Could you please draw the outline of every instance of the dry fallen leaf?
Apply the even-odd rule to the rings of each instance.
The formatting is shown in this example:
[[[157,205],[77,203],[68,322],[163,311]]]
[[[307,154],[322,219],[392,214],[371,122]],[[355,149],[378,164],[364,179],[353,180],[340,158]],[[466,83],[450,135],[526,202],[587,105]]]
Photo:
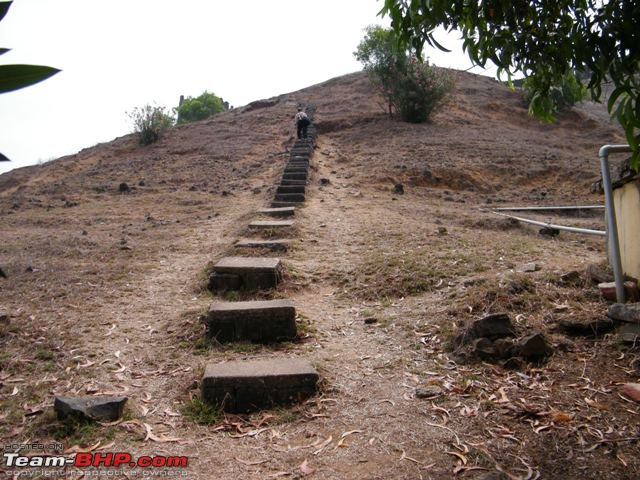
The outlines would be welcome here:
[[[329,436],[319,447],[316,451],[313,452],[313,455],[317,455],[328,445],[332,442],[333,438],[332,436]]]
[[[234,457],[236,461],[245,465],[251,466],[256,465],[267,463],[271,460],[270,459],[255,461],[249,461],[241,459],[237,457]]]
[[[313,473],[315,470],[308,465],[308,461],[305,459],[302,464],[298,467],[303,476],[309,475]]]

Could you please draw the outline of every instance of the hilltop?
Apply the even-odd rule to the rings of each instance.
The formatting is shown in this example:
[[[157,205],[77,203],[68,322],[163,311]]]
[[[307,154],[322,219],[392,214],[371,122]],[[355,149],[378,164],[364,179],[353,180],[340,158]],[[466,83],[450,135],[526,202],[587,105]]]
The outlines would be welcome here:
[[[411,125],[387,118],[364,73],[349,74],[299,91],[259,101],[200,122],[175,127],[158,143],[141,148],[132,134],[39,166],[22,168],[0,176],[0,263],[9,278],[0,279],[1,313],[9,317],[0,330],[0,437],[18,443],[60,438],[66,449],[80,443],[107,445],[106,451],[128,451],[136,455],[189,455],[189,473],[196,478],[414,479],[419,478],[600,478],[605,470],[613,478],[638,478],[640,467],[634,439],[638,437],[638,406],[619,394],[619,382],[638,381],[638,366],[632,349],[598,330],[608,306],[584,274],[588,265],[605,263],[606,251],[601,237],[572,236],[542,237],[537,230],[478,209],[485,205],[601,204],[601,195],[589,192],[598,175],[597,148],[625,138],[600,105],[585,103],[561,115],[555,124],[541,124],[528,116],[520,94],[486,77],[453,71],[457,87],[430,124]],[[205,288],[209,265],[229,253],[258,209],[268,204],[294,138],[293,117],[298,104],[316,106],[315,123],[318,134],[306,204],[296,215],[293,249],[285,255],[286,282],[270,296],[294,299],[303,333],[299,342],[276,346],[233,345],[225,347],[206,345],[201,317],[214,298]],[[322,374],[321,395],[301,406],[248,416],[220,419],[213,427],[197,425],[184,409],[196,396],[205,363],[275,356],[308,358]],[[505,366],[466,356],[454,348],[457,329],[490,313],[507,313],[521,335],[542,331],[555,352],[547,361]],[[67,435],[51,416],[52,394],[123,393],[129,396],[126,422]],[[603,230],[602,216],[588,215],[554,220]],[[573,336],[558,326],[575,320],[587,325],[587,335]]]

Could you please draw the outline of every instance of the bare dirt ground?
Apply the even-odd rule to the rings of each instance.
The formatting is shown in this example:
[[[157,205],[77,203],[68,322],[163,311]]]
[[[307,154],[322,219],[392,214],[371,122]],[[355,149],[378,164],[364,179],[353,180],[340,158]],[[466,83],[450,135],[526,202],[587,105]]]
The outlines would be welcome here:
[[[9,316],[0,329],[0,437],[4,444],[59,441],[68,455],[80,449],[141,455],[188,455],[190,478],[442,479],[447,478],[639,478],[639,407],[619,392],[622,382],[638,381],[637,348],[620,345],[614,335],[568,336],[555,328],[562,319],[596,320],[604,317],[607,305],[589,282],[561,283],[560,275],[606,259],[602,238],[564,234],[550,240],[537,234],[538,228],[515,224],[479,209],[483,205],[602,203],[599,195],[589,193],[590,184],[598,179],[597,148],[624,139],[599,106],[587,104],[562,115],[558,123],[544,126],[529,118],[518,94],[487,78],[457,72],[455,94],[429,125],[409,125],[386,118],[363,74],[354,74],[172,130],[159,144],[143,149],[129,136],[41,166],[23,169],[0,176],[0,264],[9,277],[0,281],[0,312]],[[277,291],[258,295],[291,298],[298,308],[300,341],[274,346],[206,344],[200,318],[214,298],[205,288],[208,264],[234,251],[233,243],[270,198],[293,138],[291,117],[298,102],[317,105],[316,122],[319,135],[306,205],[297,212],[293,249],[283,256],[287,278]],[[321,394],[302,405],[244,416],[209,417],[210,425],[194,411],[202,372],[209,361],[303,356],[322,373]],[[459,327],[486,314],[507,312],[521,335],[542,330],[555,349],[548,361],[509,368],[459,356],[452,343]],[[129,398],[122,423],[65,428],[52,413],[53,394],[126,394]],[[554,221],[604,229],[601,216],[553,217]],[[418,389],[437,386],[441,394],[428,399],[415,396]],[[538,263],[539,271],[521,272],[523,264]],[[398,182],[404,185],[404,195],[392,193]]]

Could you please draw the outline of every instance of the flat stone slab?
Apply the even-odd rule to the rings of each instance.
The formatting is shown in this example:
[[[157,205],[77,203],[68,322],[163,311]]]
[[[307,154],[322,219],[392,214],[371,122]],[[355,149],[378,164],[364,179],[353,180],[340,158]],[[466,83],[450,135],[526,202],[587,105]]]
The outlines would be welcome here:
[[[277,187],[277,193],[300,193],[304,194],[306,190],[306,186],[304,185],[281,185]]]
[[[314,395],[317,391],[317,385],[319,378],[317,371],[306,361],[298,359],[271,359],[267,360],[235,361],[221,364],[211,364],[207,365],[202,381],[202,397],[204,401],[222,407],[224,411],[235,413],[243,413],[283,405],[290,405],[301,401]]]
[[[286,178],[282,178],[280,184],[284,186],[285,185],[307,185],[307,181],[305,180],[290,179]]]
[[[282,178],[284,180],[302,180],[306,181],[308,177],[308,172],[297,173],[289,172],[284,172]]]
[[[279,201],[297,202],[300,203],[305,201],[305,195],[302,193],[276,193],[274,200]]]
[[[295,310],[292,300],[272,300],[270,301],[219,302],[211,304],[206,320],[208,337],[214,338],[219,342],[248,341],[258,343],[266,343],[290,340],[297,338],[297,332],[295,320]]]
[[[76,397],[56,396],[54,400],[54,409],[59,419],[63,420],[67,418],[71,418],[78,420],[114,421],[119,419],[122,415],[127,397],[113,396],[84,396]]]
[[[281,262],[279,258],[263,257],[225,257],[213,266],[213,272],[209,279],[209,289],[213,291],[226,290],[247,290],[251,291],[275,288],[281,279]]]
[[[301,202],[295,202],[285,201],[275,200],[271,202],[271,207],[276,208],[293,207],[299,207]]]
[[[262,240],[246,239],[242,239],[237,241],[235,245],[238,248],[259,248],[268,249],[274,251],[287,251],[289,246],[289,240]]]
[[[293,216],[295,215],[295,207],[284,207],[282,208],[270,208],[260,209],[259,213],[276,217],[280,217]]]
[[[268,221],[260,220],[256,220],[248,224],[249,228],[254,229],[263,229],[286,228],[294,227],[295,221],[291,220],[266,220]]]

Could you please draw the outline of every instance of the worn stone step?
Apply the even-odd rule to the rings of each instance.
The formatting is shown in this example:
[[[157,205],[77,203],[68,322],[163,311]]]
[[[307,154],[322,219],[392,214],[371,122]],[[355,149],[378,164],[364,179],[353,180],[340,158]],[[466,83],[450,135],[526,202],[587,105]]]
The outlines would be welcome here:
[[[308,155],[293,155],[289,157],[289,162],[306,163],[308,164],[310,161],[310,156]]]
[[[310,166],[308,163],[292,162],[290,162],[285,165],[285,170],[290,169],[303,169],[304,171],[308,171]]]
[[[300,157],[296,157],[291,159],[287,162],[287,165],[294,165],[309,166],[310,164],[309,160],[307,159],[301,159]]]
[[[283,208],[267,208],[259,210],[259,213],[275,217],[286,217],[295,215],[295,207],[285,207]]]
[[[218,302],[212,304],[206,317],[207,333],[208,337],[216,339],[220,343],[239,341],[248,341],[258,343],[267,343],[291,340],[297,338],[297,332],[295,318],[295,310],[292,300],[271,300],[267,301]]]
[[[296,223],[292,220],[255,220],[248,224],[250,229],[268,229],[285,228],[290,228]]]
[[[290,157],[297,156],[306,156],[308,157],[312,155],[313,151],[313,147],[303,147],[299,148],[294,148],[290,150]]]
[[[287,251],[289,244],[289,240],[282,239],[276,240],[268,240],[246,239],[240,239],[235,243],[235,247],[239,248],[243,248],[254,249],[259,248],[268,249],[274,251]]]
[[[307,185],[307,181],[306,180],[288,179],[283,178],[280,183],[280,185]]]
[[[304,194],[296,193],[276,193],[274,200],[278,201],[299,202],[304,202],[305,200],[305,196]]]
[[[305,193],[306,187],[305,185],[280,185],[277,189],[277,193]]]
[[[281,262],[279,258],[261,257],[225,257],[217,262],[213,267],[213,271],[209,279],[209,289],[213,291],[228,290],[246,290],[251,291],[275,288],[281,279]]]
[[[296,173],[308,173],[308,167],[288,167],[288,166],[284,168],[283,174]]]
[[[297,403],[314,395],[317,391],[317,385],[319,378],[317,371],[306,361],[300,359],[289,358],[279,359],[236,361],[219,364],[210,364],[206,366],[201,385],[203,400],[211,404],[221,407],[224,411],[232,413],[242,413]]]
[[[282,179],[293,180],[304,180],[306,181],[308,177],[308,172],[284,172],[282,176]]]
[[[300,202],[293,202],[287,201],[273,200],[270,205],[274,208],[296,207],[300,207]]]

